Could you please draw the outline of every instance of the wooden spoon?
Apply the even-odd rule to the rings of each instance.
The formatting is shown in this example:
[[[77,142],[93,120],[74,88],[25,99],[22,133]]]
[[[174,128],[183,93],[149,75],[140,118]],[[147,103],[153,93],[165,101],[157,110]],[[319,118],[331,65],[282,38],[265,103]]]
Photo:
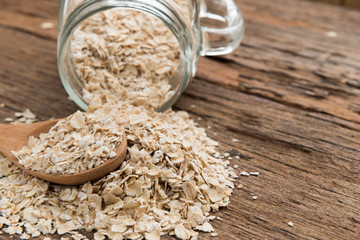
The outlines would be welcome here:
[[[27,144],[30,136],[38,137],[40,133],[44,133],[49,131],[51,127],[55,125],[60,119],[52,120],[30,124],[20,124],[16,125],[6,124],[0,124],[0,152],[20,168],[27,173],[41,179],[54,183],[66,185],[77,185],[96,180],[108,174],[116,169],[123,161],[125,157],[127,149],[127,141],[125,133],[122,140],[122,141],[116,151],[116,157],[108,159],[102,164],[94,168],[75,174],[51,174],[25,169],[25,167],[19,163],[17,158],[13,155],[12,150],[17,151]]]

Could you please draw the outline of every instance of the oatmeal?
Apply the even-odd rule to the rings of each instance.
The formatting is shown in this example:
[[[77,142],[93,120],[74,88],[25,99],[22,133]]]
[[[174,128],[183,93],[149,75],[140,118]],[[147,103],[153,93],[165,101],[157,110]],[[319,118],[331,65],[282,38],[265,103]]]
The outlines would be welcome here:
[[[27,123],[32,123],[37,121],[35,114],[30,111],[29,109],[25,109],[25,111],[21,112],[15,112],[14,117],[15,115],[16,119],[9,117],[8,117],[4,119],[6,123],[7,122],[12,124]]]
[[[145,106],[149,108],[156,109],[172,96],[174,92],[171,83],[174,79],[180,63],[180,51],[178,42],[172,32],[158,19],[138,11],[113,9],[96,14],[83,22],[75,31],[71,44],[71,50],[77,74],[84,84],[83,92],[85,101],[89,104],[99,106],[105,103],[112,104],[125,101],[132,105]]]
[[[14,154],[25,168],[35,171],[56,174],[72,174],[82,172],[98,166],[108,159],[116,156],[116,148],[120,145],[123,134],[123,131],[119,125],[109,120],[107,116],[103,114],[99,114],[83,113],[79,111],[65,119],[59,121],[56,125],[51,128],[49,132],[40,134],[39,137],[30,137],[27,145]]]

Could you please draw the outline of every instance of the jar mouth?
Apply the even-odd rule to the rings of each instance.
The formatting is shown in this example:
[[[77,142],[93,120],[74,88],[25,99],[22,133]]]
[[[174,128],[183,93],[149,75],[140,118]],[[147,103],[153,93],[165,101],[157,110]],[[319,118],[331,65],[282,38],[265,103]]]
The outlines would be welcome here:
[[[156,111],[164,111],[172,106],[178,99],[186,87],[192,75],[193,67],[193,39],[190,30],[180,17],[176,10],[162,2],[154,0],[114,0],[112,1],[93,1],[87,2],[79,6],[70,13],[63,26],[59,26],[58,50],[58,67],[61,80],[65,89],[75,103],[84,110],[86,111],[88,106],[83,97],[84,84],[75,71],[71,56],[70,46],[73,35],[78,26],[84,21],[95,14],[104,11],[112,9],[125,9],[138,11],[155,17],[160,20],[171,30],[179,44],[180,52],[180,63],[178,71],[184,72],[180,76],[179,83],[173,89],[174,92]]]

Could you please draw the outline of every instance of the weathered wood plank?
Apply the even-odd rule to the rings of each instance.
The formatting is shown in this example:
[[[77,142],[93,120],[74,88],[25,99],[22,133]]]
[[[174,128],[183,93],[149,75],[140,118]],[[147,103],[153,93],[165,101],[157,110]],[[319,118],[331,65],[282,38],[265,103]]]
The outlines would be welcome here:
[[[284,239],[289,237],[300,238],[331,239],[342,239],[338,236],[347,236],[351,239],[356,239],[360,231],[359,216],[354,214],[360,210],[360,202],[358,197],[360,192],[359,137],[359,133],[347,128],[328,121],[322,121],[315,118],[306,111],[298,110],[261,98],[242,94],[219,87],[214,92],[215,86],[202,80],[196,80],[177,105],[180,109],[184,109],[202,117],[201,125],[210,125],[215,133],[209,134],[219,140],[223,150],[236,149],[229,152],[235,153],[240,152],[243,156],[241,160],[236,162],[242,170],[253,171],[260,171],[260,177],[241,177],[239,181],[244,185],[244,190],[240,192],[235,191],[233,205],[240,213],[234,219],[223,217],[230,222],[236,219],[246,225],[238,225],[244,231],[252,231],[242,239],[250,239],[252,234],[273,239]],[[232,138],[240,139],[241,143],[229,143]],[[250,193],[255,193],[259,198],[254,202]],[[292,221],[296,226],[292,228],[286,225],[288,221]],[[197,106],[190,108],[189,103]],[[256,220],[249,222],[249,218]]]
[[[360,121],[360,109],[358,104],[360,97],[360,31],[351,27],[352,24],[360,25],[360,15],[356,12],[322,4],[315,4],[310,7],[308,2],[279,0],[269,5],[267,1],[239,1],[248,24],[246,35],[243,45],[233,54],[217,58],[220,62],[213,58],[200,59],[197,76],[215,82],[220,85],[226,84],[236,90],[258,95],[299,108],[317,112],[324,112],[331,115],[358,122]],[[329,37],[329,32],[335,32],[339,37]],[[224,72],[227,76],[223,82]],[[333,18],[333,21],[326,20]]]
[[[56,44],[55,40],[45,38],[12,28],[8,28],[0,26],[0,50],[1,48],[0,61],[1,65],[0,72],[0,101],[6,104],[6,108],[0,108],[1,121],[3,121],[5,116],[9,117],[13,115],[14,111],[22,111],[26,108],[31,108],[41,121],[53,117],[63,117],[77,109],[76,105],[71,101],[67,100],[67,95],[60,81],[57,70],[56,49]]]
[[[243,45],[232,54],[220,57],[200,59],[196,77],[174,108],[188,111],[204,127],[211,126],[207,131],[210,136],[220,142],[220,150],[241,156],[241,160],[231,159],[231,165],[239,165],[238,171],[260,171],[259,177],[241,177],[235,182],[243,184],[245,188],[235,190],[229,207],[215,214],[224,220],[215,220],[214,225],[219,239],[360,239],[360,28],[360,12],[319,3],[311,3],[306,1],[282,0],[266,1],[236,0],[244,14],[247,30]],[[56,29],[41,29],[41,22],[56,22],[58,0],[0,0],[0,103],[6,103],[6,108],[0,108],[0,122],[17,112],[29,107],[42,121],[51,117],[64,117],[79,108],[68,100],[57,73],[56,54]],[[199,239],[210,239],[209,235],[201,234]],[[0,235],[0,239],[9,239],[8,235]],[[256,201],[252,199],[252,193],[259,197]],[[294,227],[287,226],[289,221],[294,222]],[[233,138],[240,139],[233,143]]]

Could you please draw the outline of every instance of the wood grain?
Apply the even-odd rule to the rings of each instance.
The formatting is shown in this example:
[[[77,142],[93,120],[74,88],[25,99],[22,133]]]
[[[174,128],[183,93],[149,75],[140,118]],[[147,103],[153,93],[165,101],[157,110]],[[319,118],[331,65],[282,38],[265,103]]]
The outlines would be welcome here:
[[[336,4],[342,6],[344,6],[352,8],[356,8],[360,9],[360,1],[356,0],[312,0],[310,1],[315,1],[327,3]]]
[[[224,221],[214,220],[214,224],[218,237],[201,234],[199,239],[355,239],[360,239],[360,37],[360,11],[353,10],[325,4],[291,0],[237,0],[246,20],[246,34],[242,46],[233,53],[225,56],[208,58],[200,58],[196,77],[175,106],[175,110],[186,110],[204,127],[211,126],[207,129],[208,135],[219,141],[221,150],[241,156],[241,160],[231,159],[231,165],[239,165],[238,171],[260,171],[259,177],[241,177],[235,182],[245,187],[234,191],[229,207],[216,213]],[[6,104],[6,108],[0,108],[0,120],[13,116],[14,112],[30,108],[42,121],[52,117],[60,118],[72,113],[79,108],[68,99],[58,77],[56,61],[56,29],[45,30],[40,27],[41,22],[56,22],[58,0],[0,0],[0,101]],[[289,220],[295,223],[293,227],[288,225]],[[259,197],[256,201],[252,199],[253,194]],[[9,239],[5,234],[0,239]],[[232,142],[235,137],[240,142]]]

